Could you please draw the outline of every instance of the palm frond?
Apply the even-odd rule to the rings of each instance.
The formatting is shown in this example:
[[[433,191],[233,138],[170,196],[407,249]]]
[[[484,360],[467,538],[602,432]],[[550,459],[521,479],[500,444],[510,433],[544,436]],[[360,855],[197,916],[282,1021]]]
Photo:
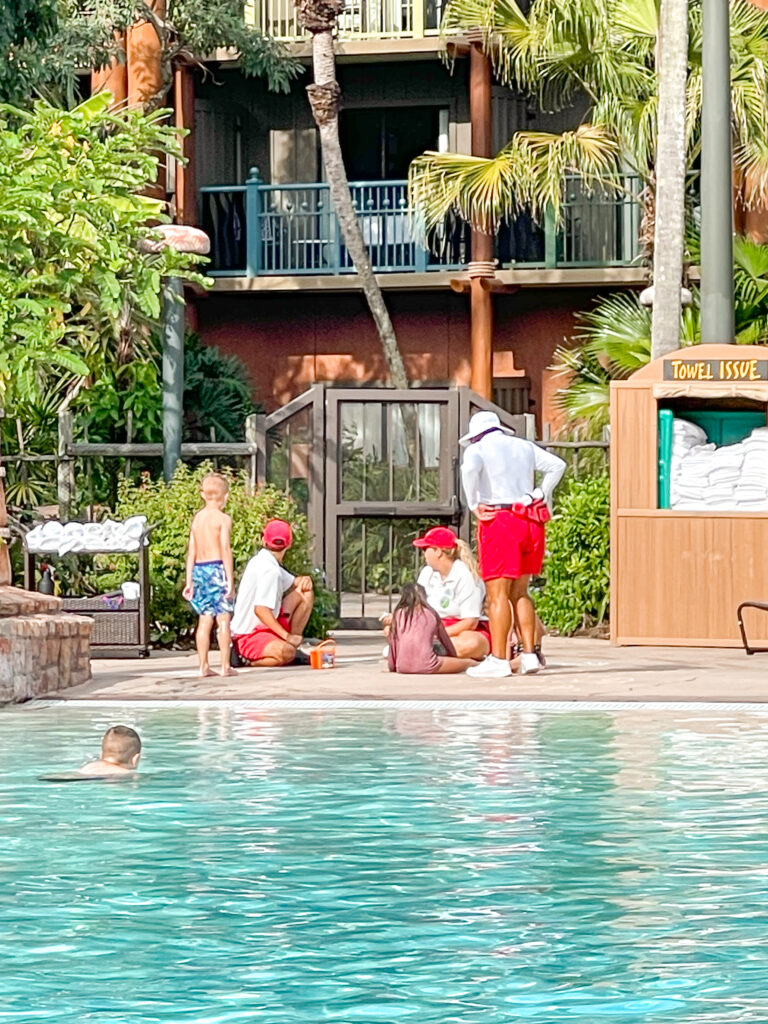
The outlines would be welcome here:
[[[549,208],[559,220],[564,178],[568,174],[578,175],[588,187],[618,187],[618,160],[619,148],[615,139],[599,125],[583,124],[574,131],[555,134],[540,132],[517,132],[507,146],[491,159],[458,154],[427,152],[413,162],[409,170],[409,202],[417,229],[427,234],[452,214],[457,214],[480,230],[493,232],[507,219],[527,208],[536,220]]]

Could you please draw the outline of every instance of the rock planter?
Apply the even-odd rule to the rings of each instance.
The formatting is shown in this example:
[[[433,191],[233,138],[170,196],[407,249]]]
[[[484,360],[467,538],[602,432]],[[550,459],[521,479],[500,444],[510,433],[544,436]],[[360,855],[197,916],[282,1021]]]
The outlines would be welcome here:
[[[90,677],[90,636],[93,623],[91,618],[62,612],[59,598],[0,585],[0,703],[18,703],[86,682]]]

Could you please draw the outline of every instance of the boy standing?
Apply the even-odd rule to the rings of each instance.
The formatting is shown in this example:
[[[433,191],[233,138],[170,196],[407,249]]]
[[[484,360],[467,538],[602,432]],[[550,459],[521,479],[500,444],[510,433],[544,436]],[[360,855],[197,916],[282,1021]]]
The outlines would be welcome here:
[[[312,580],[307,576],[295,577],[282,566],[283,560],[292,543],[291,526],[283,520],[273,519],[266,523],[262,537],[263,547],[248,563],[240,584],[232,627],[240,656],[250,664],[261,667],[285,666],[296,660],[303,632],[313,608],[314,596]]]
[[[202,678],[213,674],[208,661],[211,632],[215,618],[217,625],[221,658],[220,675],[225,676],[236,674],[230,666],[230,622],[233,608],[232,599],[234,591],[233,558],[231,547],[231,517],[223,512],[229,490],[227,480],[219,474],[210,473],[201,482],[201,494],[206,506],[196,514],[192,523],[186,563],[186,583],[182,596],[190,602],[199,619],[196,634],[196,645],[199,661],[199,674]]]

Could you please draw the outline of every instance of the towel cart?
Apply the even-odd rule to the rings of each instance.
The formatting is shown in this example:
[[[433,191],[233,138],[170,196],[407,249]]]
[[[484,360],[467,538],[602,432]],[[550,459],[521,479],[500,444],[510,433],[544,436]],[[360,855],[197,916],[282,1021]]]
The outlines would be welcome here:
[[[120,592],[86,597],[66,596],[61,598],[63,611],[93,617],[94,623],[91,639],[91,651],[96,656],[127,656],[148,657],[150,653],[149,640],[149,614],[150,586],[148,537],[155,526],[147,526],[142,533],[138,549],[105,549],[74,552],[61,556],[53,552],[34,552],[29,550],[24,536],[24,585],[27,590],[35,590],[37,560],[53,563],[64,558],[82,558],[100,554],[136,556],[138,563],[139,598],[134,600],[125,599]]]

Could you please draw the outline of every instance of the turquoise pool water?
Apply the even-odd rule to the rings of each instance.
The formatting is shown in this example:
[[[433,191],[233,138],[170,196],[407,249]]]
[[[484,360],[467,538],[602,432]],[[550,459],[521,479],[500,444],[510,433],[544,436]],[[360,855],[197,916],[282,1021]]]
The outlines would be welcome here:
[[[155,1024],[438,1022],[442,1024],[645,1022],[761,1022],[768,1019],[768,716],[762,713],[438,711],[264,711],[218,707],[131,710],[57,707],[0,712],[0,1022]],[[37,781],[37,774],[77,765],[96,752],[102,729],[118,720],[133,723],[145,739],[143,774],[139,782],[53,784]]]

